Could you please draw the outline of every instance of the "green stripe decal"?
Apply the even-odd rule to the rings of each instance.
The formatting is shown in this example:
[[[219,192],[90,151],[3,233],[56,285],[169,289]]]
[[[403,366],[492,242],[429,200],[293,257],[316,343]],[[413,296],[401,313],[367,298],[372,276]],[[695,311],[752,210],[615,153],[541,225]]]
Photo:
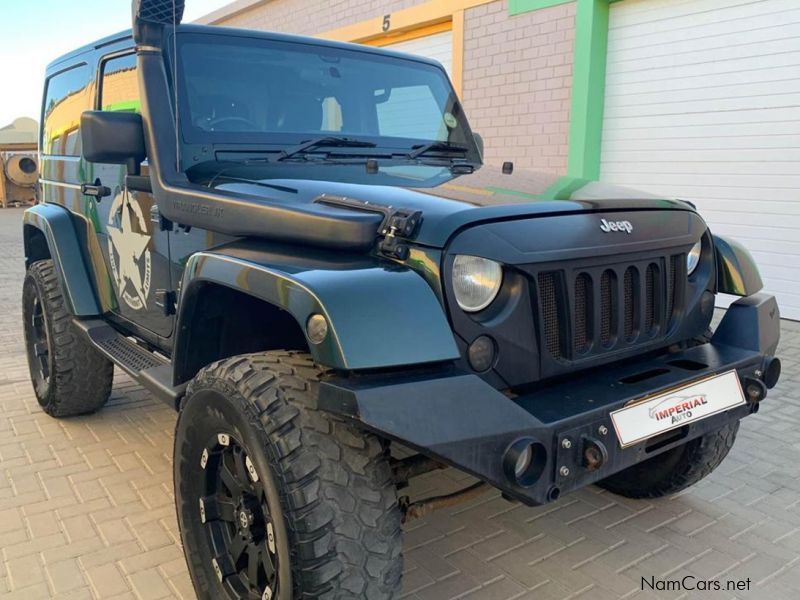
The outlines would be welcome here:
[[[569,136],[568,175],[590,179],[598,179],[600,174],[601,138],[602,134],[608,37],[609,7],[609,0],[577,0],[575,40],[570,129]]]

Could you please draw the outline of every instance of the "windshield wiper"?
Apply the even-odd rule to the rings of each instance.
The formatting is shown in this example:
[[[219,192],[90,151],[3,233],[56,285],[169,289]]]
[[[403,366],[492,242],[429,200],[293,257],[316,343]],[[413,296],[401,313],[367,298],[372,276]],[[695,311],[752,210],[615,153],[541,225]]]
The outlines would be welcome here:
[[[333,136],[326,136],[309,140],[295,146],[287,148],[281,152],[275,160],[280,161],[306,152],[313,149],[321,147],[360,148],[374,148],[377,144],[370,142],[347,137]]]
[[[437,141],[426,144],[415,146],[407,156],[411,159],[415,159],[431,151],[465,154],[469,152],[469,148],[465,146],[444,141]]]

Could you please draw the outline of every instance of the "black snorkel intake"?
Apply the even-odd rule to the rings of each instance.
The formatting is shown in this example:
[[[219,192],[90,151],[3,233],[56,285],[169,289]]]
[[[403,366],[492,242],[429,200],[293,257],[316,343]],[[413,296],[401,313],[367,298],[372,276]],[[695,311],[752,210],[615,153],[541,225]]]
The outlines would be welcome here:
[[[132,20],[133,36],[137,46],[142,45],[160,48],[163,38],[163,27],[168,26],[177,27],[182,21],[185,5],[185,0],[132,0]]]
[[[150,187],[137,182],[144,178],[129,176],[127,183],[130,190],[151,191],[164,221],[162,226],[170,227],[170,223],[210,230],[238,237],[260,237],[272,240],[361,252],[370,250],[375,244],[381,219],[379,215],[316,204],[289,204],[249,195],[217,190],[191,182],[181,167],[180,107],[184,101],[176,92],[180,85],[177,68],[178,61],[176,37],[179,33],[185,5],[184,0],[132,0],[132,27],[136,48],[143,129],[149,167]],[[167,55],[173,72],[170,78],[167,68]],[[214,149],[209,145],[208,150],[213,157]]]

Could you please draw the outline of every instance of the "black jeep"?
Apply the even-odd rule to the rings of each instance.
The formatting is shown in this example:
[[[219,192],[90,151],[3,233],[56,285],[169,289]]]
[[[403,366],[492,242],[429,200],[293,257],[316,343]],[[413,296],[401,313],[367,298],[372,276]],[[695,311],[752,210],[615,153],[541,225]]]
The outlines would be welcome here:
[[[389,598],[398,592],[402,568],[401,522],[495,486],[510,500],[538,506],[592,482],[630,498],[671,494],[698,481],[720,464],[734,442],[740,419],[753,412],[779,377],[779,313],[774,297],[758,293],[763,284],[750,256],[738,243],[713,235],[691,204],[590,182],[482,165],[482,148],[442,67],[435,62],[376,49],[269,33],[179,25],[183,2],[135,0],[133,31],[109,37],[60,58],[49,67],[42,109],[41,203],[25,213],[24,325],[30,369],[38,400],[46,412],[58,418],[98,410],[109,398],[114,364],[179,412],[174,451],[175,492],[180,529],[195,590],[201,598]],[[459,494],[420,500],[397,496],[410,477],[445,466],[461,469],[479,480]],[[740,295],[713,333],[710,328],[717,292]]]

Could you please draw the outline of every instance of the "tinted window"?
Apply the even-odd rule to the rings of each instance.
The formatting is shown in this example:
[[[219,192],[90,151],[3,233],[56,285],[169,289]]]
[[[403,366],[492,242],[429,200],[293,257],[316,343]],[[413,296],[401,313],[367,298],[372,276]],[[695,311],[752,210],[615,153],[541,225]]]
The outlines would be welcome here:
[[[90,87],[91,79],[91,72],[88,65],[83,64],[53,76],[47,81],[44,107],[43,150],[45,154],[76,156],[81,155],[81,144],[79,131],[80,117],[83,112],[91,108],[92,102]]]
[[[184,112],[184,136],[187,142],[263,142],[284,143],[288,138],[332,132],[364,138],[381,138],[376,143],[405,148],[419,142],[446,141],[470,145],[472,137],[448,78],[442,69],[424,62],[371,52],[270,40],[189,34],[180,40],[181,108]]]
[[[101,88],[101,110],[110,111],[140,112],[140,100],[136,67],[136,55],[130,54],[107,60],[103,65]]]
[[[430,88],[423,85],[415,86],[400,86],[387,90],[379,90],[374,93],[378,99],[377,107],[377,118],[379,131],[381,136],[406,137],[433,140],[447,140],[447,128],[442,117],[442,113]]]

